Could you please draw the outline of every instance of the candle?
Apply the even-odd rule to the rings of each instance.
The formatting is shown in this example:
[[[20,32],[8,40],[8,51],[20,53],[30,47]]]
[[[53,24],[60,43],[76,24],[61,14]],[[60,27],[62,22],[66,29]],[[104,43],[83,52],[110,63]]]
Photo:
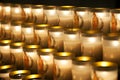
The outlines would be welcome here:
[[[81,47],[82,55],[87,56],[89,56],[94,57],[98,62],[98,60],[102,60],[102,42],[101,33],[99,31],[93,30],[89,30],[84,32],[81,34]]]
[[[22,20],[24,16],[22,8],[20,4],[12,4],[11,7],[11,20],[15,21],[16,20]]]
[[[9,3],[5,3],[7,4],[3,4],[3,20],[5,20],[9,21],[11,17],[11,4]]]
[[[110,32],[119,32],[120,30],[120,9],[111,9],[111,14],[110,27]]]
[[[24,59],[25,57],[25,62],[24,66],[25,64],[25,69],[27,69],[31,71],[31,73],[43,73],[43,63],[40,56],[39,57],[37,50],[41,47],[38,45],[24,45],[24,50],[25,54]]]
[[[79,27],[83,30],[88,30],[92,27],[90,26],[91,24],[91,11],[89,10],[92,10],[88,7],[78,7],[74,9],[76,10],[75,11],[78,17],[79,23]]]
[[[44,80],[42,74],[31,74],[29,75],[24,77],[22,80]]]
[[[100,62],[95,62],[94,65],[94,71],[93,76],[93,80],[95,79],[96,80],[95,78],[97,78],[97,80],[119,80],[117,79],[118,75],[118,72],[117,65],[114,63],[107,61],[98,61]]]
[[[110,13],[109,9],[105,8],[95,8],[91,11],[93,11],[92,22],[92,29],[99,30],[103,32],[104,33],[108,33],[110,30]]]
[[[36,24],[35,27],[35,33],[38,38],[39,42],[39,44],[40,44],[42,48],[48,48],[49,44],[48,46],[48,40],[49,36],[48,33],[48,29],[49,25],[47,24]]]
[[[22,29],[21,25],[22,27],[22,22],[20,21],[13,21],[15,22],[11,22],[11,39],[13,42],[16,41],[22,41],[23,40],[22,33]]]
[[[59,52],[54,54],[54,58],[56,66],[56,67],[58,70],[58,75],[56,76],[56,80],[72,80],[72,70],[71,72],[72,66],[72,55],[73,57],[72,53],[66,52]]]
[[[2,64],[10,64],[11,62],[11,57],[10,50],[10,46],[11,40],[0,40],[0,51]]]
[[[1,22],[1,38],[4,39],[10,39],[11,37],[11,26],[9,21],[4,21],[6,20],[2,21]]]
[[[15,66],[11,65],[4,65],[0,66],[0,79],[3,80],[10,80],[9,73],[13,70],[15,70]]]
[[[74,19],[74,9],[73,11],[74,7],[75,6],[62,6],[58,7],[57,11],[60,21],[59,20],[59,25],[65,28],[66,28],[69,27],[67,28],[73,27]]]
[[[49,29],[49,34],[51,38],[50,47],[56,48],[55,49],[59,52],[65,51],[64,50],[63,41],[64,29],[60,26],[54,26]]]
[[[11,71],[9,74],[10,80],[22,80],[25,76],[30,75],[30,71],[28,70],[13,70],[15,71]]]
[[[45,6],[42,5],[33,5],[32,8],[32,12],[34,20],[34,23],[39,23],[40,24],[44,23],[45,16],[43,11],[43,7]]]
[[[64,33],[64,51],[73,53],[75,57],[76,56],[80,56],[81,54],[81,47],[80,34],[80,30],[77,28],[73,28],[71,29],[67,29]]]
[[[54,60],[53,55],[54,54],[56,53],[56,50],[52,48],[43,48],[45,49],[40,49],[38,52],[38,53],[43,61],[46,65],[47,69],[45,73],[45,79],[48,80],[53,80],[54,74],[53,69],[54,71],[54,66],[53,68],[54,63],[53,58]]]
[[[73,80],[92,80],[91,77],[92,69],[92,65],[93,59],[91,57],[85,56],[78,56],[80,57],[75,57],[72,61],[72,70]]]
[[[119,63],[120,57],[119,59],[120,53],[119,55],[120,51],[120,40],[119,42],[120,38],[119,34],[115,33],[110,33],[106,35],[103,37],[103,60],[111,61],[117,63],[120,68],[120,61]]]
[[[15,65],[17,69],[24,69],[24,54],[23,47],[24,43],[22,42],[12,42],[10,45],[10,52],[12,56],[12,61],[13,59],[12,64],[14,64]]]
[[[51,25],[52,26],[58,25],[59,21],[58,14],[57,16],[56,6],[45,6],[44,8],[44,12],[46,16],[46,23]]]
[[[22,8],[25,16],[25,22],[33,22],[33,18],[32,9],[32,5],[30,4],[25,4],[21,6],[23,7]]]
[[[37,37],[35,35],[34,26],[33,28],[33,23],[23,23],[22,26],[22,33],[23,31],[24,40],[26,44],[30,44],[37,43]]]

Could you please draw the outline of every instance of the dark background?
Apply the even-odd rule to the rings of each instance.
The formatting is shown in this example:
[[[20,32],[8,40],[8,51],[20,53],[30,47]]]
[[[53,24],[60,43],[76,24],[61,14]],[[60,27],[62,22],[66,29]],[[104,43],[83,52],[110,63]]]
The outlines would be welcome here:
[[[51,5],[59,5],[57,6],[62,5],[70,5],[84,7],[99,7],[114,8],[119,8],[120,6],[119,7],[119,2],[118,1],[120,0],[0,0],[0,2],[5,3],[14,3],[29,4],[36,4]]]

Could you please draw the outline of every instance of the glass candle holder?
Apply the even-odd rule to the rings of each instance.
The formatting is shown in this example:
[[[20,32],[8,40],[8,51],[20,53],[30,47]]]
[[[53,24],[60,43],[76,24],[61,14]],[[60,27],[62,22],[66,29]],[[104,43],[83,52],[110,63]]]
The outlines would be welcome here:
[[[2,64],[8,64],[6,65],[11,64],[11,60],[10,47],[11,40],[0,40],[0,51]]]
[[[12,22],[11,23],[11,40],[14,42],[23,41],[22,26],[22,21],[14,21]]]
[[[22,80],[25,76],[30,75],[31,72],[28,70],[13,70],[15,71],[11,71],[9,74],[10,80]]]
[[[92,16],[91,8],[87,7],[76,7],[75,10],[76,14],[78,18],[78,26],[83,30],[88,30],[92,27],[90,26],[91,24],[91,14]]]
[[[56,74],[53,74],[57,76],[55,76],[56,80],[62,79],[60,80],[72,80],[72,69],[71,71],[72,67],[72,55],[73,57],[72,53],[68,52],[59,52],[55,54],[54,53],[54,58],[56,66]],[[58,72],[57,73],[57,71],[58,71]]]
[[[59,52],[65,51],[64,50],[63,42],[64,36],[63,38],[64,32],[64,31],[63,27],[59,26],[52,26],[54,27],[50,27],[49,30],[49,35],[51,39],[50,43],[50,47],[56,48],[55,49]]]
[[[118,80],[117,76],[118,78],[118,69],[116,64],[108,61],[98,61],[100,62],[95,62],[93,66],[94,66],[93,79],[94,80]]]
[[[6,3],[4,4],[3,5],[3,20],[10,21],[11,17],[11,4],[10,3]]]
[[[49,46],[48,40],[49,36],[48,33],[48,29],[49,25],[47,24],[36,24],[35,27],[35,33],[38,38],[39,41],[38,41],[42,48],[48,48]]]
[[[22,31],[24,38],[24,42],[27,44],[37,44],[37,37],[35,35],[35,31],[33,26],[35,25],[32,23],[23,23],[22,26]]]
[[[27,69],[31,71],[31,73],[35,74],[38,73],[43,73],[43,62],[40,56],[39,57],[37,50],[41,47],[38,45],[24,45],[25,58],[24,56],[25,60],[25,64],[23,65],[25,65],[25,69]]]
[[[80,29],[76,28],[70,28],[72,29],[67,29],[64,33],[64,51],[66,52],[70,52],[74,54],[74,56],[80,56],[81,54],[81,47],[80,34]]]
[[[42,74],[31,74],[29,75],[24,77],[22,80],[45,80],[41,77],[43,77]]]
[[[47,69],[45,72],[45,79],[48,80],[53,80],[54,78],[54,63],[53,59],[54,61],[54,56],[53,56],[57,51],[55,49],[51,48],[42,48],[44,49],[40,49],[39,48],[38,53],[43,61],[46,65],[46,69]]]
[[[110,32],[110,10],[107,8],[93,8],[92,13],[93,11],[92,22],[91,20],[92,24],[92,29],[97,30],[99,30],[103,32],[103,33],[107,33]]]
[[[91,75],[92,71],[92,68],[93,58],[88,56],[78,56],[80,57],[75,57],[72,61],[72,70],[73,80],[92,80],[91,76],[92,74]]]
[[[40,24],[44,23],[45,19],[45,15],[43,9],[44,5],[32,5],[32,11],[34,22],[35,23]]]
[[[15,70],[15,66],[11,65],[4,65],[0,66],[0,79],[3,80],[10,80],[9,73],[13,70]]]
[[[120,37],[118,33],[110,33],[106,35],[104,35],[103,40],[103,60],[111,61],[117,63],[120,68],[120,61],[119,63],[120,58],[119,57],[120,53],[119,55],[120,51]]]
[[[83,32],[81,35],[81,47],[82,55],[86,56],[90,56],[95,58],[96,61],[102,60],[102,37],[100,36],[102,36],[100,32],[95,30],[90,30]]]
[[[11,42],[10,47],[10,52],[12,56],[12,65],[13,63],[16,67],[18,71],[19,70],[22,69],[20,70],[24,69],[24,63],[25,65],[24,60],[25,60],[24,57],[24,53],[23,49],[24,43],[22,42]]]
[[[11,20],[13,21],[17,20],[21,20],[22,21],[23,20],[25,15],[24,14],[23,10],[20,4],[12,4],[11,7]]]
[[[3,18],[3,3],[0,3],[0,22]]]
[[[57,13],[59,17],[60,21],[59,20],[59,25],[65,28],[69,28],[73,27],[74,23],[74,6],[61,6],[57,8]]]
[[[120,32],[120,9],[111,9],[110,13],[111,11],[111,15],[110,26],[110,32]]]
[[[4,39],[11,39],[11,26],[9,21],[4,21],[6,20],[2,21],[1,22],[1,38]]]
[[[24,21],[27,22],[33,22],[33,18],[32,9],[32,5],[30,4],[26,4],[22,5],[23,12],[25,16],[25,17]]]
[[[59,21],[59,19],[57,13],[56,6],[44,6],[44,12],[46,16],[46,23],[52,26],[58,25]]]

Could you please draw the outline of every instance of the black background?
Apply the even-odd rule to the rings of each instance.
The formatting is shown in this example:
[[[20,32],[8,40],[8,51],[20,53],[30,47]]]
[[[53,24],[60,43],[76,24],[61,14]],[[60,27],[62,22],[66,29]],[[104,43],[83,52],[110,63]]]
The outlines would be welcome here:
[[[63,5],[70,5],[84,7],[99,7],[114,8],[119,8],[120,6],[119,7],[119,2],[118,1],[120,0],[0,0],[0,2],[5,3],[13,3],[28,4],[36,4],[51,5],[58,5],[56,6]]]

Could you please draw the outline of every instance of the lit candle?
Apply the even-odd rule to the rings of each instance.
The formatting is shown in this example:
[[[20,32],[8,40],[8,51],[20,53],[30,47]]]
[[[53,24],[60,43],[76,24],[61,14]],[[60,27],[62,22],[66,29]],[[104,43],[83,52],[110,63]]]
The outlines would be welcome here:
[[[57,10],[60,21],[59,20],[59,25],[65,28],[66,28],[69,27],[67,28],[73,27],[74,19],[74,9],[73,11],[74,7],[75,6],[60,6],[60,8],[59,6]]]
[[[24,69],[24,54],[23,47],[24,43],[22,42],[12,42],[10,45],[10,52],[12,56],[12,61],[13,59],[12,64],[14,64],[15,65],[17,69]]]
[[[117,63],[120,68],[120,61],[119,63],[120,59],[119,57],[120,55],[120,38],[119,34],[115,33],[110,33],[106,35],[103,37],[103,60],[111,61]]]
[[[56,48],[55,49],[59,52],[65,51],[64,50],[63,41],[64,29],[60,26],[54,26],[49,29],[49,34],[51,38],[50,47]]]
[[[38,45],[24,45],[25,58],[24,56],[25,60],[25,64],[23,65],[25,65],[25,69],[27,69],[31,71],[31,73],[35,73],[33,74],[39,73],[43,73],[43,63],[40,56],[39,57],[37,50],[41,47]]]
[[[3,4],[3,20],[5,20],[9,21],[11,16],[11,4],[9,3],[5,3],[7,4]]]
[[[39,23],[40,24],[44,23],[45,16],[43,10],[43,5],[33,5],[32,8],[32,12],[34,20],[34,23]]]
[[[22,80],[25,76],[30,75],[30,71],[28,70],[13,70],[15,71],[11,71],[9,74],[10,80]]]
[[[42,48],[48,48],[49,44],[48,46],[48,36],[49,38],[48,33],[48,29],[49,25],[47,24],[36,24],[35,27],[35,33],[37,36],[39,41],[39,45],[40,44]]]
[[[110,30],[110,12],[108,8],[95,8],[91,11],[93,11],[92,24],[92,29],[99,30],[103,32],[104,33],[108,33]]]
[[[22,8],[20,4],[12,4],[11,7],[11,20],[15,21],[16,20],[23,20],[24,15],[23,12]]]
[[[78,56],[80,57],[75,57],[72,62],[72,70],[73,80],[92,80],[91,76],[92,74],[91,75],[92,71],[92,64],[93,60],[92,57],[84,56]]]
[[[20,21],[15,21],[11,22],[11,40],[14,41],[22,41],[23,37],[22,39],[22,29],[21,25],[22,27],[22,22]]]
[[[42,74],[31,74],[29,75],[24,77],[22,80],[44,80]]]
[[[30,44],[37,43],[37,39],[35,35],[34,26],[33,28],[33,23],[23,23],[22,26],[22,30],[24,38],[24,40],[26,44]]]
[[[110,32],[119,32],[120,30],[120,9],[111,9],[111,15],[110,28]]]
[[[54,71],[53,73],[54,67],[53,68],[54,64],[53,58],[54,60],[53,56],[56,52],[56,50],[52,48],[43,48],[45,49],[40,49],[38,52],[38,53],[43,61],[46,65],[47,69],[45,73],[45,79],[48,80],[53,80],[54,78]]]
[[[21,6],[23,7],[22,8],[24,12],[25,18],[25,22],[33,22],[33,18],[32,9],[32,5],[30,4],[25,4]]]
[[[102,60],[102,42],[101,33],[98,31],[93,30],[89,30],[84,32],[81,34],[81,47],[82,55],[87,56],[89,56],[94,57],[98,62],[98,60]]]
[[[64,51],[70,52],[74,54],[74,56],[80,56],[81,54],[81,47],[80,34],[80,30],[77,28],[73,28],[71,29],[67,29],[64,33]]]
[[[90,26],[91,24],[91,16],[90,18],[91,14],[90,10],[92,10],[88,7],[78,7],[76,8],[75,9],[76,13],[78,17],[79,23],[79,27],[84,30],[88,30],[92,27]]]
[[[2,21],[1,22],[1,38],[4,39],[10,39],[11,37],[11,26],[9,21],[4,21],[6,20]]]
[[[72,66],[72,55],[73,57],[72,53],[66,52],[58,52],[60,53],[56,53],[54,54],[54,58],[56,66],[56,67],[58,70],[58,75],[56,76],[56,80],[72,80],[72,70],[71,72]]]
[[[117,68],[117,65],[115,63],[109,62],[108,61],[99,61],[99,62],[95,62],[93,66],[94,66],[94,72],[93,72],[93,80],[95,79],[95,80],[118,80],[118,68]],[[96,79],[95,78],[96,78]]]
[[[10,64],[11,62],[11,57],[10,50],[10,46],[11,40],[0,40],[0,48],[1,58],[2,64]]]
[[[53,26],[58,25],[59,21],[58,14],[57,16],[56,6],[45,6],[44,8],[44,12],[46,16],[46,23],[52,25]]]
[[[0,66],[0,79],[3,80],[10,80],[9,73],[13,70],[15,70],[15,66],[11,65],[4,65]]]

